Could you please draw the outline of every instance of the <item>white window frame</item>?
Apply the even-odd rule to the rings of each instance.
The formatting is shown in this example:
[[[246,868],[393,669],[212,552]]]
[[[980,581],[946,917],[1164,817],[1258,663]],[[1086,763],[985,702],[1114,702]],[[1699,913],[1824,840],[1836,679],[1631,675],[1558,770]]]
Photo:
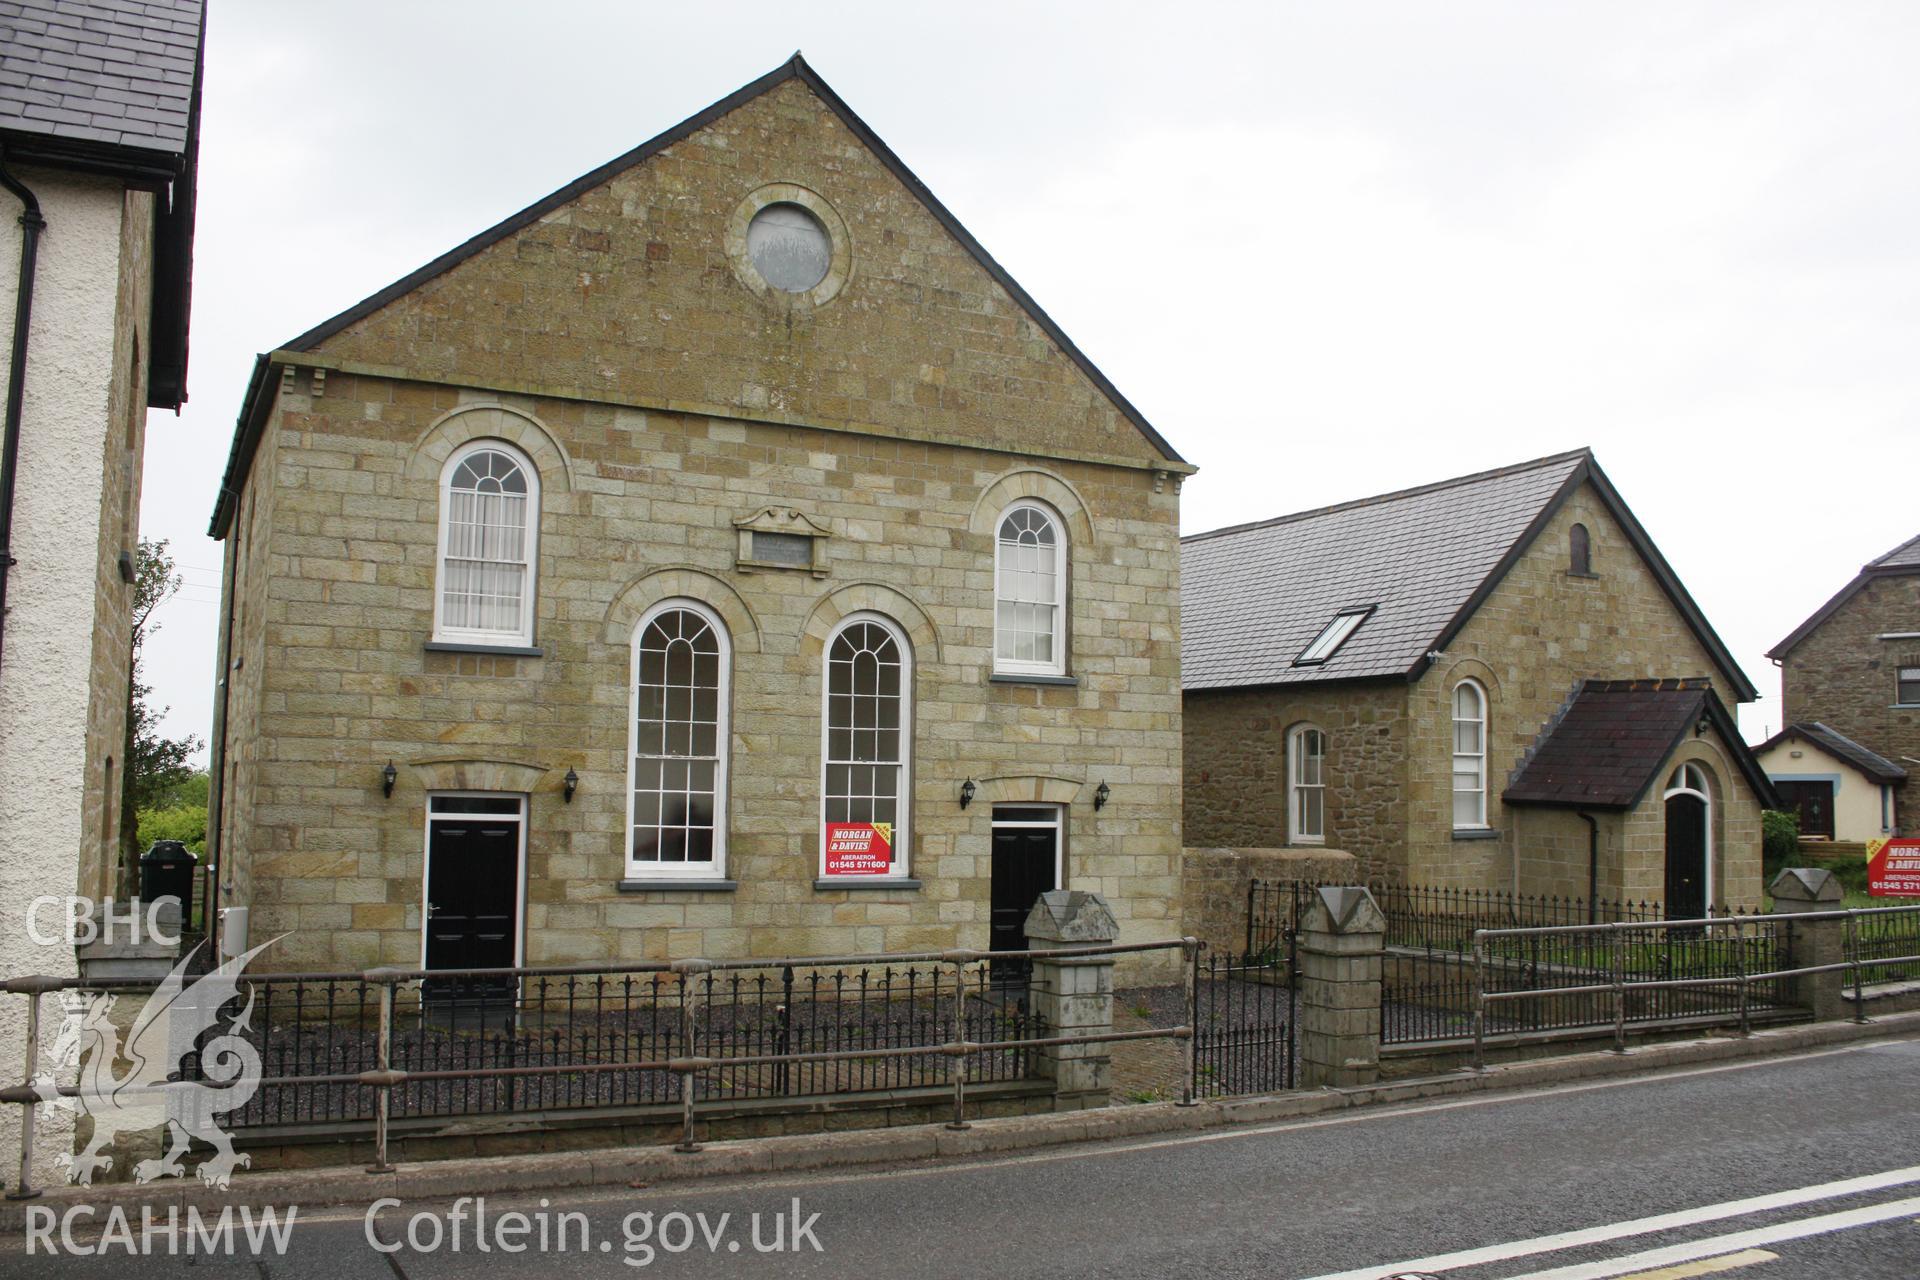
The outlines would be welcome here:
[[[1471,676],[1457,682],[1449,693],[1450,798],[1450,820],[1455,831],[1488,830],[1488,748],[1490,721],[1490,703],[1485,686]],[[1458,751],[1458,726],[1465,723],[1478,723],[1478,753]],[[1478,795],[1478,821],[1462,823],[1458,816],[1458,798],[1462,795]],[[1471,689],[1478,700],[1479,714],[1477,718],[1462,718],[1457,707],[1461,689]],[[1464,760],[1476,761],[1479,782],[1477,787],[1464,789],[1459,786],[1459,765]]]
[[[1920,671],[1914,664],[1897,664],[1895,668],[1896,678],[1895,700],[1892,705],[1896,707],[1905,707],[1920,706],[1920,698],[1909,700],[1902,698],[1902,686],[1913,682],[1906,679],[1904,674],[1910,671]]]
[[[444,643],[522,647],[534,646],[534,621],[537,586],[541,516],[540,474],[526,453],[502,440],[487,438],[471,441],[454,451],[442,468],[438,490],[438,534],[433,587],[433,641]],[[444,621],[444,597],[448,554],[451,483],[456,470],[468,457],[480,452],[500,452],[514,461],[527,479],[527,522],[524,545],[526,584],[521,603],[520,625],[513,631],[449,627]]]
[[[1326,821],[1326,759],[1328,738],[1324,730],[1312,723],[1301,723],[1289,731],[1287,742],[1287,781],[1288,843],[1298,845],[1324,845]],[[1307,756],[1303,746],[1308,733],[1319,735],[1321,772],[1319,783],[1305,783],[1301,777],[1301,770]],[[1301,820],[1304,807],[1300,802],[1302,794],[1309,789],[1320,792],[1320,830],[1314,834],[1304,830]]]
[[[1664,802],[1676,796],[1692,796],[1703,801],[1704,838],[1703,843],[1703,892],[1706,916],[1713,916],[1715,909],[1716,893],[1714,825],[1714,804],[1709,773],[1704,765],[1696,761],[1685,761],[1677,766],[1670,775],[1662,796],[1664,817]]]
[[[1055,803],[1013,801],[993,805],[990,827],[997,829],[1052,829],[1055,833],[1054,866],[1054,889],[1067,889],[1066,879],[1067,863],[1065,847],[1067,828],[1065,807]],[[1001,814],[1016,811],[1047,811],[1050,816],[1044,819],[1023,819],[1003,818]]]
[[[829,885],[874,883],[911,878],[912,778],[914,750],[913,690],[915,654],[903,627],[886,615],[870,611],[857,611],[842,619],[829,633],[821,653],[820,686],[820,766],[815,779],[819,795],[816,830],[819,845],[816,876]],[[901,656],[900,705],[900,755],[893,838],[894,861],[889,872],[880,876],[828,876],[826,871],[827,769],[836,762],[830,756],[831,708],[830,666],[834,647],[843,631],[862,623],[877,624],[890,634]]]
[[[997,674],[1062,676],[1066,674],[1067,613],[1069,555],[1066,523],[1059,513],[1046,504],[1031,500],[1021,500],[1012,503],[1000,511],[994,522],[993,545],[994,584],[993,603],[993,670]],[[1002,657],[1000,651],[1000,608],[1002,601],[1002,547],[1001,530],[1009,517],[1021,510],[1032,510],[1049,522],[1054,532],[1054,570],[1055,594],[1051,643],[1052,661],[1036,662]]]
[[[730,632],[714,610],[697,600],[671,597],[648,608],[633,629],[629,644],[626,794],[625,863],[629,880],[717,880],[726,878],[729,813],[729,770],[731,751],[731,713],[732,655]],[[655,860],[639,860],[634,857],[636,772],[638,757],[638,705],[641,639],[650,625],[662,614],[681,611],[693,612],[707,623],[717,638],[719,667],[714,788],[714,819],[711,861],[673,863]],[[700,761],[703,757],[665,757]]]
[[[419,901],[420,907],[420,968],[426,972],[429,927],[429,889],[431,869],[433,825],[436,821],[482,819],[516,824],[518,828],[517,864],[517,897],[513,968],[524,966],[527,928],[528,875],[527,856],[529,803],[526,793],[454,790],[428,792],[423,802],[424,821]],[[509,799],[519,802],[518,812],[512,815],[492,813],[463,814],[457,809],[436,813],[432,803],[436,800],[478,799],[494,800]]]

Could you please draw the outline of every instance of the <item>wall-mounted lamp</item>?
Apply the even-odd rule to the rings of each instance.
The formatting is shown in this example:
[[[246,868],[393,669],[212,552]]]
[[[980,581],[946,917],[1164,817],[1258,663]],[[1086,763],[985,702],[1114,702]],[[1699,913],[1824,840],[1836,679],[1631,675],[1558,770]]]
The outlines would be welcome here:
[[[384,797],[388,798],[392,796],[398,777],[398,771],[390,759],[381,772],[383,791]]]
[[[1094,794],[1094,805],[1096,812],[1103,808],[1110,799],[1111,792],[1107,783],[1103,780],[1097,788]]]
[[[960,806],[963,811],[970,805],[976,793],[976,785],[970,776],[964,781],[960,791]]]
[[[563,779],[563,791],[564,801],[570,805],[578,786],[579,779],[575,769],[570,767]]]

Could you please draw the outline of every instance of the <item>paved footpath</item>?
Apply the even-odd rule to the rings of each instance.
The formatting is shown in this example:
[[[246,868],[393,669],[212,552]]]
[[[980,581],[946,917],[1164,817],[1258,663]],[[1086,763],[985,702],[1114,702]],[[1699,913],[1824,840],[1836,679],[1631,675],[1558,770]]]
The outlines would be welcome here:
[[[0,1277],[239,1277],[406,1280],[469,1276],[761,1275],[1154,1277],[1171,1275],[1368,1280],[1414,1269],[1459,1280],[1658,1278],[1715,1274],[1769,1280],[1911,1280],[1920,1274],[1920,1038],[1909,1034],[1771,1058],[1334,1113],[1275,1123],[857,1171],[763,1175],[631,1188],[488,1195],[484,1203],[416,1200],[385,1207],[370,1228],[362,1206],[303,1210],[284,1250],[258,1258],[52,1256],[21,1238],[0,1240]]]

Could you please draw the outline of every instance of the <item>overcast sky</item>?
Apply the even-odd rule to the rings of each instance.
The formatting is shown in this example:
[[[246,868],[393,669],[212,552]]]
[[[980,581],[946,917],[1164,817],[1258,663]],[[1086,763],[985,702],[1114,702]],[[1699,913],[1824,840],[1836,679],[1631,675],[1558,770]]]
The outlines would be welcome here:
[[[1748,737],[1779,726],[1777,673],[1763,653],[1871,558],[1920,531],[1912,480],[1920,431],[1920,73],[1920,6],[1853,4],[1080,4],[443,3],[214,1],[208,28],[189,406],[149,420],[143,531],[169,540],[190,585],[165,611],[148,661],[171,734],[209,732],[221,549],[204,535],[251,359],[774,67],[798,48],[1201,472],[1184,488],[1183,527],[1197,532],[1589,445],[1766,698],[1741,710]]]

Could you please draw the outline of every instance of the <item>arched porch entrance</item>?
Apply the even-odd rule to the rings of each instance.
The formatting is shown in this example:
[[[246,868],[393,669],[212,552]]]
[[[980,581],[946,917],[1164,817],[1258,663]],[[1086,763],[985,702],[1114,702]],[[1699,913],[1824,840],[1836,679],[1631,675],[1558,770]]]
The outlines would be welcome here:
[[[1705,769],[1689,762],[1673,770],[1664,793],[1665,817],[1665,906],[1668,919],[1689,919],[1705,917],[1711,904],[1712,887],[1711,793]]]

